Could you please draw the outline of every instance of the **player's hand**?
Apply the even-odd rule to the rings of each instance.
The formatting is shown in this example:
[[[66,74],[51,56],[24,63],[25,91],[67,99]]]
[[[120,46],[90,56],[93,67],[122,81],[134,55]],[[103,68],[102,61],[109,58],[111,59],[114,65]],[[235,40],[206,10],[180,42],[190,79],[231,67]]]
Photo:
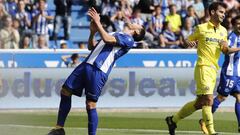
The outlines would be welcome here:
[[[91,7],[88,11],[88,14],[95,23],[100,23],[100,17],[96,10],[92,7],[92,9]]]
[[[197,41],[186,41],[185,43],[187,48],[188,47],[192,48],[196,46],[197,46]]]
[[[225,41],[221,41],[219,44],[223,53],[226,54],[228,53],[228,43]]]

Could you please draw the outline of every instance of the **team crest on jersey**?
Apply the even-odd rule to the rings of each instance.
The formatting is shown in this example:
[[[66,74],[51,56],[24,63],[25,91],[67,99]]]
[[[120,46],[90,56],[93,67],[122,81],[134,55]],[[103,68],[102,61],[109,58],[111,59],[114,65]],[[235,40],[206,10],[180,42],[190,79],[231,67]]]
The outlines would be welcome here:
[[[209,86],[204,86],[203,85],[202,90],[207,91],[210,89]]]
[[[230,93],[230,89],[229,88],[225,88],[225,90],[224,91],[228,93],[229,91]]]

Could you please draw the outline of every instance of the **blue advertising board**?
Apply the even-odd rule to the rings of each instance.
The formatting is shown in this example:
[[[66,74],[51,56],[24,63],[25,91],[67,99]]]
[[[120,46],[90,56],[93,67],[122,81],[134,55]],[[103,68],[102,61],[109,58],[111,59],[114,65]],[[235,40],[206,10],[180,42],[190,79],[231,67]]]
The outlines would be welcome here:
[[[172,68],[191,68],[195,65],[197,58],[196,50],[192,49],[187,50],[185,49],[179,49],[175,50],[171,49],[166,49],[162,50],[156,49],[152,50],[148,49],[140,50],[133,49],[127,54],[119,59],[116,63],[115,67],[149,67]],[[54,68],[67,67],[61,59],[61,56],[70,54],[74,53],[78,53],[81,55],[88,55],[90,51],[86,50],[55,50],[0,50],[0,68],[10,68],[14,67],[21,68]],[[223,58],[222,54],[219,61],[219,65],[221,66],[223,62]],[[84,58],[80,58],[80,62],[84,60]]]

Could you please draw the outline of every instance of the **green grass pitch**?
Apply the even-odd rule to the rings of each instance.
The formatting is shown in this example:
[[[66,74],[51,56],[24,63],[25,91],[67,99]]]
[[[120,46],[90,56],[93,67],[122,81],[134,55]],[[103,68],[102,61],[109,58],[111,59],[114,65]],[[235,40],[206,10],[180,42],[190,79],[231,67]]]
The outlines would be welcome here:
[[[98,135],[167,135],[167,127],[164,120],[167,115],[174,114],[171,112],[99,112],[99,124]],[[49,130],[55,125],[57,111],[55,112],[43,112],[11,112],[10,113],[4,112],[0,112],[0,135],[46,135]],[[237,134],[237,123],[235,114],[232,112],[218,112],[214,114],[215,125],[215,129],[223,135],[232,135]],[[67,135],[87,135],[87,117],[86,112],[73,112],[70,113],[66,123],[66,131]],[[198,121],[201,116],[201,112],[196,112],[191,116],[179,122],[176,134],[179,135],[183,135],[188,134],[192,135],[196,134],[201,134],[198,123]]]

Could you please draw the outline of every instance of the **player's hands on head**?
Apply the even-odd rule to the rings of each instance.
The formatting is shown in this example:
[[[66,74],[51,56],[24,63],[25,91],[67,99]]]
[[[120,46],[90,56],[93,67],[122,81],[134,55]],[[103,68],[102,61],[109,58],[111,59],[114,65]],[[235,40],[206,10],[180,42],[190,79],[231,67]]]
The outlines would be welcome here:
[[[100,23],[100,17],[96,10],[92,7],[92,9],[91,7],[88,11],[88,15],[90,16],[94,23]]]

